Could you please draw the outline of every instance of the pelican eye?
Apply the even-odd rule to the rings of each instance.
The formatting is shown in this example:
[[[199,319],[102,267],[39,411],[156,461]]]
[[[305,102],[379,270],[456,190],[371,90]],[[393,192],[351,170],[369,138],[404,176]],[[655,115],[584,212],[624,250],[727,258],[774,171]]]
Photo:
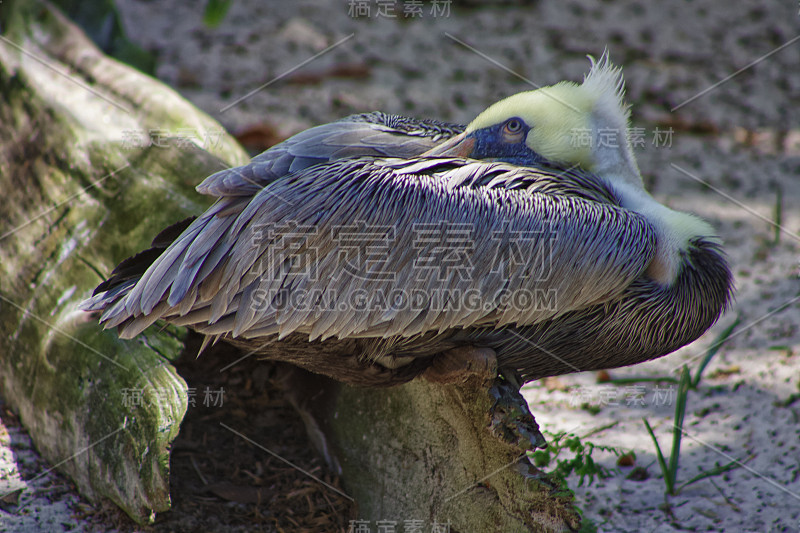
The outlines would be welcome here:
[[[522,121],[517,118],[510,118],[505,124],[504,128],[504,132],[508,134],[518,134],[522,131],[523,127]]]
[[[517,143],[521,141],[524,133],[525,127],[521,119],[515,117],[507,120],[505,124],[503,124],[503,140],[508,143]]]

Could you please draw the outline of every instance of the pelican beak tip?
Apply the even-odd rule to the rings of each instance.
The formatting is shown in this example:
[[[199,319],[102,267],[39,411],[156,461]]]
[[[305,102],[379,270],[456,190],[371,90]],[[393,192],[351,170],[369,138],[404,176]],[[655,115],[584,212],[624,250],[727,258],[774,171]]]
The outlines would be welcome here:
[[[469,137],[466,133],[462,133],[422,154],[423,156],[436,157],[457,157],[470,158],[474,149],[475,141],[474,137]]]

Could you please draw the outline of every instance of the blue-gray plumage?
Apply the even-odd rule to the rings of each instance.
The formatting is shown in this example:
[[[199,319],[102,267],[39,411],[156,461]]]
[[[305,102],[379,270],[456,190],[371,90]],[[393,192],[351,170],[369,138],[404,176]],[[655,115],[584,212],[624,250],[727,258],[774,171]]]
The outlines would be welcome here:
[[[220,171],[204,180],[197,188],[198,192],[213,196],[250,196],[272,181],[291,172],[298,171],[329,160],[360,156],[415,157],[462,132],[466,126],[433,120],[420,120],[379,112],[353,115],[337,121],[308,129],[273,147],[252,159],[248,165]]]
[[[732,277],[712,229],[696,217],[661,206],[645,191],[630,148],[620,72],[604,60],[595,65],[582,86],[567,83],[510,97],[489,108],[466,127],[378,114],[361,115],[308,130],[253,159],[251,164],[212,175],[197,188],[220,199],[176,235],[162,236],[155,248],[120,265],[83,308],[102,311],[101,322],[130,338],[160,318],[205,334],[350,383],[385,385],[412,379],[454,348],[473,347],[494,349],[500,368],[528,380],[568,372],[628,365],[664,355],[697,338],[716,321],[731,299]],[[585,127],[594,139],[599,129],[616,131],[622,140],[617,146],[574,146],[571,130]]]

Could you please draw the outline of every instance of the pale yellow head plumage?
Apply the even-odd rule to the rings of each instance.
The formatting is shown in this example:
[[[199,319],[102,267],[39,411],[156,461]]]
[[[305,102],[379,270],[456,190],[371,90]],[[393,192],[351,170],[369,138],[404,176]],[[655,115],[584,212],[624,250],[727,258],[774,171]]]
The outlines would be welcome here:
[[[598,63],[592,59],[592,68],[582,84],[567,81],[533,91],[519,93],[498,102],[487,109],[468,125],[467,132],[479,130],[515,117],[524,120],[531,129],[526,140],[527,147],[550,161],[567,165],[579,165],[587,170],[594,171],[598,162],[594,148],[597,144],[598,126],[617,131],[621,147],[627,146],[628,109],[623,102],[624,87],[621,70],[610,63],[605,54]]]

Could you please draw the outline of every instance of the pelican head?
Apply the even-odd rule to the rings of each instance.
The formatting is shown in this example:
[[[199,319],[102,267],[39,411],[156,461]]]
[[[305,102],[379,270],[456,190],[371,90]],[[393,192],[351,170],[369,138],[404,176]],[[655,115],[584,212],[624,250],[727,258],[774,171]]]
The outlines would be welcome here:
[[[513,95],[494,104],[481,113],[470,123],[462,134],[430,151],[428,155],[469,157],[477,159],[495,159],[517,164],[535,164],[547,162],[568,168],[578,166],[599,176],[614,176],[615,180],[643,187],[641,178],[632,150],[628,134],[629,108],[624,102],[624,83],[621,69],[612,65],[606,53],[598,62],[590,57],[592,65],[582,84],[566,81],[550,86]]]
[[[655,201],[645,189],[633,152],[628,128],[630,112],[624,101],[624,82],[621,69],[611,63],[606,52],[598,62],[591,58],[591,69],[582,84],[566,81],[536,90],[516,94],[494,104],[477,116],[463,133],[424,154],[432,156],[454,156],[488,160],[495,159],[521,165],[551,164],[566,169],[579,167],[593,174],[608,185],[616,194],[622,207],[643,214],[655,228],[659,239],[658,251],[647,272],[653,279],[667,285],[674,281],[681,266],[681,255],[697,237],[717,242],[714,230],[707,223],[692,215],[672,210]]]

